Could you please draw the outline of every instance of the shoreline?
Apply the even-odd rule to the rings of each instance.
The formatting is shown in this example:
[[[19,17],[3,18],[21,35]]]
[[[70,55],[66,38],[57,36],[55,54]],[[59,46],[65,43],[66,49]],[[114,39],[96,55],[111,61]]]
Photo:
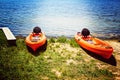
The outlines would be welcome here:
[[[92,34],[89,35],[93,35],[91,36],[96,37],[103,40],[118,40],[120,43],[120,34],[114,34],[110,33],[108,34],[104,34],[92,33]],[[76,34],[68,36],[64,35],[57,36],[51,35],[46,35],[47,38],[58,38],[63,36],[64,37],[68,38],[69,39],[74,38],[74,35]],[[16,38],[25,38],[30,34],[23,35],[25,34],[18,34],[16,35],[13,33]],[[0,30],[2,31],[1,28]],[[77,33],[77,32],[76,31],[76,33]]]
[[[98,35],[92,37],[96,37],[103,40],[115,40],[119,42],[120,42],[120,35],[116,36],[105,37],[97,36]],[[70,39],[74,38],[74,36],[71,37],[63,35],[59,36],[47,36],[46,34],[46,36],[49,40],[51,38],[55,38],[64,37]],[[27,37],[27,36],[18,35],[14,37],[19,38],[23,38],[23,39]]]

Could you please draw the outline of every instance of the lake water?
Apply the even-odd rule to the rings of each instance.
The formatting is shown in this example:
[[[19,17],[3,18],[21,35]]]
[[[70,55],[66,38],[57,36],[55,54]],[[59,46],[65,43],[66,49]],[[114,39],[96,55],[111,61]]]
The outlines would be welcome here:
[[[69,37],[75,36],[76,32],[80,31],[85,27],[89,29],[93,35],[101,36],[105,37],[116,36],[120,35],[120,0],[0,0],[0,25],[9,27],[16,36],[19,35],[27,36],[32,30],[35,26],[40,26],[43,32],[45,32],[47,36],[59,36],[63,35]]]

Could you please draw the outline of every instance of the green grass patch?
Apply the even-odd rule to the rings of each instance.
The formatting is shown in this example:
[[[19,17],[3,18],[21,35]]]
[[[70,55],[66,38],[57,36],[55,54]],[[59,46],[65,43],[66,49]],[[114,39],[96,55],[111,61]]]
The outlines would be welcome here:
[[[49,41],[51,43],[55,43],[56,41],[56,39],[54,38],[50,38]]]
[[[76,42],[74,38],[70,38],[72,39],[69,39],[69,44],[73,47],[80,47]]]
[[[61,36],[57,38],[57,42],[63,43],[67,42],[67,38],[65,36]]]
[[[79,47],[79,46],[76,42],[74,38],[71,38],[69,39],[64,36],[61,36],[57,38],[50,38],[49,41],[51,43],[59,42],[60,43],[67,43],[71,45],[73,47]]]
[[[6,46],[7,45],[7,41],[5,36],[2,30],[0,30],[0,48],[2,48],[2,46]]]

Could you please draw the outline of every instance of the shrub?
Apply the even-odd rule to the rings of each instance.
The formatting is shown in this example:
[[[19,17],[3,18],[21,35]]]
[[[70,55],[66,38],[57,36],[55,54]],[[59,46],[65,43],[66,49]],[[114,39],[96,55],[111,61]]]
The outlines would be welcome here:
[[[79,46],[76,42],[74,38],[72,38],[69,40],[69,44],[73,47],[79,47]]]
[[[49,42],[51,43],[55,43],[55,38],[50,38]]]
[[[59,38],[58,36],[57,42],[64,43],[68,40],[67,39],[65,36],[60,36]]]

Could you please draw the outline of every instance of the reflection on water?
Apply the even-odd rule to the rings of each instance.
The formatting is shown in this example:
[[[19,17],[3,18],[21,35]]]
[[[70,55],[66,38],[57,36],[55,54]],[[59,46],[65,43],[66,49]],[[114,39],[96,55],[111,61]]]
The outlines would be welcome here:
[[[40,26],[45,33],[49,36],[59,36],[64,35],[69,37],[74,35],[76,32],[81,31],[81,29],[85,27],[90,29],[93,34],[103,34],[107,35],[109,34],[114,36],[115,35],[119,35],[120,33],[120,1],[118,0],[92,0],[94,1],[88,0],[24,0],[3,0],[5,1],[0,1],[0,25],[5,25],[9,27],[13,32],[15,35],[19,35],[20,34],[25,36],[29,34],[32,30],[34,26]]]

